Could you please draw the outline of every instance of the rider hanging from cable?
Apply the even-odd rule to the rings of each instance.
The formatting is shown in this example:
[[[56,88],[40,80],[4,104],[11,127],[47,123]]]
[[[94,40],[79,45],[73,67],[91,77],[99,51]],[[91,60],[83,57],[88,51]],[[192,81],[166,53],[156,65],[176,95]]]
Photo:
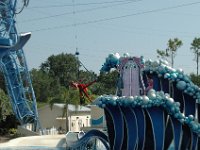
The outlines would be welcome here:
[[[81,105],[85,104],[85,97],[91,102],[92,102],[90,97],[88,93],[88,89],[87,88],[92,85],[92,84],[96,82],[96,80],[93,81],[87,84],[80,83],[72,81],[70,85],[72,86],[70,87],[73,87],[79,90],[80,102]]]

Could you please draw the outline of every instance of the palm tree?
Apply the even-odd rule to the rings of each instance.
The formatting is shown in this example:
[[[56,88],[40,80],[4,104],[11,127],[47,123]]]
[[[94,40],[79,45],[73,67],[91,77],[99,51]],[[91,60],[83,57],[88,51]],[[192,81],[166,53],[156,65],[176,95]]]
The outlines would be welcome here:
[[[158,57],[165,58],[166,58],[170,57],[171,59],[171,66],[174,67],[174,59],[176,55],[177,49],[181,47],[183,45],[182,41],[177,38],[173,38],[175,39],[169,39],[167,45],[168,46],[166,50],[157,50]]]
[[[200,38],[196,38],[196,36],[191,44],[191,48],[189,49],[193,50],[194,56],[195,54],[195,59],[197,67],[197,75],[198,77],[198,72],[199,68],[198,70],[199,63],[199,59],[200,53],[199,54],[200,46]]]
[[[51,98],[49,102],[51,109],[52,109],[54,103],[62,103],[62,104],[64,103],[65,105],[63,109],[62,117],[66,116],[66,132],[70,131],[69,130],[69,125],[68,118],[69,114],[68,109],[68,104],[72,104],[77,106],[79,103],[79,98],[78,91],[76,90],[72,90],[74,89],[68,88],[68,89],[63,87],[61,91],[61,94]]]

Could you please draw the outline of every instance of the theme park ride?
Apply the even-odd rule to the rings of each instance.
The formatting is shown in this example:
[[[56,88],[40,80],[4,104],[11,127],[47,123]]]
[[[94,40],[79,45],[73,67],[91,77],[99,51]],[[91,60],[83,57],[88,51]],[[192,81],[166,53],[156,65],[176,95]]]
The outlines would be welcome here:
[[[190,149],[194,150],[199,149],[199,144],[200,126],[199,122],[200,118],[199,112],[200,92],[200,88],[192,83],[192,82],[188,76],[184,74],[183,70],[171,68],[167,62],[162,60],[152,61],[150,60],[144,61],[143,57],[132,57],[127,54],[121,57],[119,54],[110,54],[106,59],[106,61],[100,70],[103,72],[109,72],[111,68],[117,69],[119,74],[117,88],[117,95],[105,95],[101,96],[96,100],[96,104],[104,110],[107,127],[107,135],[100,131],[92,130],[90,131],[78,141],[71,144],[73,149],[84,147],[92,136],[100,140],[106,149],[116,150],[151,149],[158,150],[173,149],[177,150],[182,149]]]
[[[39,127],[38,119],[38,115],[35,95],[33,90],[31,81],[27,66],[26,60],[24,54],[23,48],[26,43],[29,39],[31,35],[31,33],[18,34],[15,24],[16,22],[15,20],[16,14],[20,13],[23,9],[23,8],[27,6],[30,0],[22,0],[22,9],[18,10],[17,4],[21,4],[16,0],[1,0],[0,3],[0,67],[2,72],[3,72],[6,84],[8,94],[10,98],[10,103],[11,101],[13,111],[16,117],[22,125],[30,123],[33,124],[34,130]]]
[[[171,68],[167,62],[162,60],[156,61],[148,60],[144,61],[143,57],[132,57],[127,54],[121,57],[119,54],[110,54],[101,69],[102,72],[109,72],[111,68],[117,69],[119,73],[117,88],[117,95],[105,95],[101,96],[96,100],[96,104],[104,110],[107,126],[107,134],[97,130],[90,130],[81,138],[78,141],[70,143],[69,147],[73,149],[85,149],[92,139],[96,138],[100,140],[105,149],[117,150],[148,149],[164,150],[165,149],[190,149],[195,150],[200,148],[199,144],[200,126],[199,122],[200,118],[199,106],[200,100],[200,88],[192,83],[189,77],[183,73],[182,69],[177,69]],[[5,79],[8,92],[14,113],[22,125],[29,123],[34,124],[34,131],[39,126],[37,109],[35,95],[33,89],[24,54],[23,47],[29,39],[31,35],[30,33],[18,34],[15,25],[15,19],[17,12],[16,8],[17,0],[0,0],[0,67]],[[23,8],[28,5],[28,0],[23,0]]]
[[[78,66],[77,77],[77,79],[80,81],[72,81],[70,82],[70,86],[78,90],[79,91],[80,105],[84,105],[86,101],[86,99],[89,100],[90,103],[92,103],[92,100],[88,93],[88,87],[92,85],[96,82],[96,79],[88,83],[84,83],[82,79],[80,79],[80,71]],[[80,60],[79,58],[80,52],[79,54],[78,49],[76,49],[75,55],[78,62],[87,72],[90,72]]]

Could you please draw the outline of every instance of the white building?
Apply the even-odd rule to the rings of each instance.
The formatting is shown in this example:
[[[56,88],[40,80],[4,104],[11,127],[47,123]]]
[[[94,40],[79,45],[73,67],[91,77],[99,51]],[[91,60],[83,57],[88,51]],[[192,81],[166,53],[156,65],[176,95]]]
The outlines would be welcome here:
[[[52,108],[51,110],[50,105],[47,105],[39,109],[38,108],[38,113],[40,122],[43,129],[49,129],[53,127],[57,129],[57,130],[61,130],[66,131],[66,119],[65,104],[61,104],[55,103]],[[68,107],[68,121],[69,131],[78,132],[80,131],[82,127],[90,127],[91,111],[91,109],[87,107],[78,105],[78,106],[73,105],[69,104]]]

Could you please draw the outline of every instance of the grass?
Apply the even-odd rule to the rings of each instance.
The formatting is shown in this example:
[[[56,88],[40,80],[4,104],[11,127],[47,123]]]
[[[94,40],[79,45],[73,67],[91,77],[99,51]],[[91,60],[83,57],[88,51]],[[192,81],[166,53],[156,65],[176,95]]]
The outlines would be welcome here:
[[[40,108],[50,103],[47,102],[46,103],[44,102],[37,102],[37,108]]]

